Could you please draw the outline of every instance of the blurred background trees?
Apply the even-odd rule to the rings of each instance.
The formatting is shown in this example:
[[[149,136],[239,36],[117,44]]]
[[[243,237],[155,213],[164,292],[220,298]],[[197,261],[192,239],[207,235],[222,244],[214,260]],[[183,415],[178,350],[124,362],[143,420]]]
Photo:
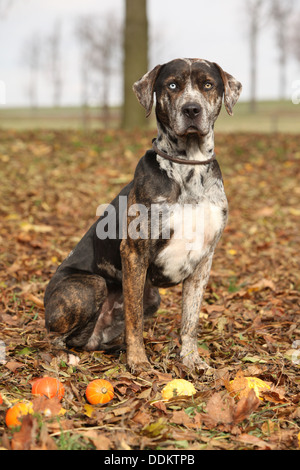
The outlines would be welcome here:
[[[144,110],[137,101],[131,86],[151,67],[162,61],[161,57],[170,55],[174,48],[176,57],[176,41],[168,41],[168,30],[163,19],[161,25],[153,24],[149,25],[149,6],[152,0],[122,0],[123,10],[110,8],[103,10],[103,14],[88,12],[64,21],[59,17],[46,29],[30,33],[23,41],[21,48],[21,63],[27,75],[21,85],[27,97],[27,104],[34,110],[40,105],[40,89],[45,90],[46,83],[49,103],[55,108],[60,107],[64,101],[65,92],[72,88],[75,80],[81,83],[76,89],[82,112],[82,122],[85,128],[89,126],[90,117],[100,119],[103,126],[113,123],[127,129],[144,126],[147,122]],[[273,45],[271,61],[278,61],[278,75],[272,80],[278,82],[278,100],[286,99],[287,89],[291,87],[287,77],[287,66],[290,60],[300,63],[300,0],[248,0],[241,3],[241,8],[244,12],[244,17],[241,23],[247,37],[249,78],[246,84],[249,92],[249,111],[253,114],[257,112],[258,88],[261,83],[262,69],[265,65],[260,60],[265,30],[270,31]],[[2,25],[18,7],[27,5],[27,0],[0,0],[0,17]],[[68,75],[67,66],[70,59],[68,45],[75,39],[77,45],[76,58],[78,65],[76,77]],[[189,26],[185,23],[178,35],[189,32]],[[206,46],[199,40],[199,55]],[[162,43],[166,43],[167,53],[162,54]],[[176,14],[175,7],[170,13],[171,17]],[[72,28],[73,38],[70,38],[70,24]]]
[[[82,16],[78,21],[75,30],[81,52],[81,62],[80,66],[82,102],[85,125],[88,119],[88,107],[90,103],[101,107],[101,113],[104,123],[108,123],[110,118],[110,111],[109,107],[114,77],[118,75],[123,78],[123,102],[121,124],[123,128],[131,128],[146,125],[145,112],[137,101],[132,89],[132,84],[148,70],[148,33],[147,0],[125,0],[125,20],[123,25],[115,12],[109,11],[102,17],[91,15]]]
[[[255,112],[257,99],[256,98],[257,94],[258,64],[258,50],[259,34],[261,30],[265,24],[267,20],[267,16],[268,0],[248,0],[245,4],[246,15],[248,22],[247,28],[248,28],[249,47],[250,57],[249,55],[250,69],[250,101],[249,103],[251,112]]]
[[[86,15],[79,18],[75,29],[75,33],[80,50],[81,99],[83,110],[84,125],[88,118],[88,108],[90,104],[94,106],[101,106],[104,122],[107,123],[110,117],[110,111],[109,107],[112,89],[113,77],[117,75],[121,75],[122,69],[122,25],[119,19],[114,12],[110,11],[104,16]]]
[[[287,81],[286,75],[287,63],[291,56],[291,50],[298,47],[291,44],[296,40],[291,35],[290,29],[293,20],[297,14],[296,7],[299,2],[298,0],[248,0],[244,6],[246,15],[247,27],[247,33],[249,44],[249,52],[250,74],[249,80],[250,86],[250,95],[249,108],[252,113],[256,111],[257,96],[258,68],[258,54],[260,43],[260,35],[263,29],[268,28],[273,28],[275,38],[274,45],[277,49],[278,59],[278,99],[282,100],[286,98]],[[298,18],[300,14],[298,11]]]
[[[275,27],[275,31],[276,45],[278,49],[278,69],[279,73],[278,78],[278,95],[279,99],[286,99],[285,92],[287,85],[286,69],[289,58],[290,27],[293,13],[295,12],[296,0],[272,0],[271,5],[271,14]]]
[[[123,98],[122,127],[127,129],[138,126],[145,125],[145,112],[136,99],[132,91],[132,85],[138,79],[148,70],[148,30],[147,5],[147,0],[126,0],[126,9],[124,35],[124,53],[123,86]]]
[[[21,57],[21,61],[26,67],[28,72],[27,79],[27,83],[24,84],[25,91],[28,97],[28,101],[32,110],[38,106],[38,90],[39,78],[41,67],[41,39],[39,33],[33,32],[30,37],[28,37],[22,46]]]
[[[49,81],[52,88],[52,102],[54,107],[59,107],[61,103],[62,90],[63,82],[63,73],[62,50],[62,24],[58,19],[55,23],[52,31],[45,39],[44,67],[43,68]]]

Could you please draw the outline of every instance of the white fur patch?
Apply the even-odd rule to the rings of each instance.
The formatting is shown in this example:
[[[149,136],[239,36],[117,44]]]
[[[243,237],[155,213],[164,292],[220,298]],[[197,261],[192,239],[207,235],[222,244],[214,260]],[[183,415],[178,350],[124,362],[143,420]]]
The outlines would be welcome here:
[[[155,262],[156,265],[162,268],[163,275],[169,278],[173,283],[178,283],[190,275],[201,260],[210,250],[213,242],[220,236],[224,223],[222,212],[222,208],[207,201],[192,207],[186,213],[183,206],[174,212],[171,217],[171,226],[174,230],[174,234],[163,250],[159,254]]]

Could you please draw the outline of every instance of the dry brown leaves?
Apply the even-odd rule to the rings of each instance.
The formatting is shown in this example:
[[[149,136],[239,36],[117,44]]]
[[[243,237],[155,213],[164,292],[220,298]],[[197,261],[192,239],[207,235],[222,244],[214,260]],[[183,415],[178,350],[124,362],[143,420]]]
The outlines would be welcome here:
[[[127,372],[125,355],[112,356],[101,353],[67,352],[54,348],[44,329],[43,293],[50,276],[95,219],[97,205],[109,202],[131,178],[138,159],[150,145],[152,133],[142,134],[113,131],[84,134],[79,132],[27,132],[1,131],[0,156],[1,197],[0,256],[0,390],[3,400],[0,410],[0,447],[11,449],[260,449],[298,449],[300,420],[299,405],[300,392],[299,373],[299,301],[300,295],[299,244],[300,190],[299,183],[300,141],[297,135],[216,135],[216,151],[222,170],[230,208],[229,222],[215,255],[212,271],[200,317],[199,352],[213,369],[202,375],[190,374],[179,362],[179,344],[181,288],[163,289],[161,310],[145,326],[145,341],[147,352],[154,369],[137,377]],[[21,428],[13,431],[5,426],[5,411],[16,401],[32,399],[30,382],[41,375],[54,375],[64,382],[66,393],[61,405],[51,401],[35,403],[35,414],[24,417]],[[271,388],[262,392],[264,401],[258,400],[253,391],[240,399],[231,396],[224,386],[242,370],[245,376],[254,376],[266,381]],[[99,377],[112,381],[116,392],[114,399],[106,406],[90,406],[85,399],[85,388],[89,381]],[[167,402],[163,401],[159,391],[172,378],[185,378],[193,382],[197,392],[193,397],[178,397]],[[67,411],[58,415],[61,406]]]

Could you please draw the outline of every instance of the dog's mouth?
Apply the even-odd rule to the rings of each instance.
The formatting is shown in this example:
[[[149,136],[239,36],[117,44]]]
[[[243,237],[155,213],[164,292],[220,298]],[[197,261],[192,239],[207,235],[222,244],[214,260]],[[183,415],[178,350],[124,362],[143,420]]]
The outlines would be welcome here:
[[[196,126],[194,125],[192,125],[188,127],[186,131],[186,134],[193,134],[195,133],[199,135],[199,134],[202,135],[206,135],[207,133],[208,132],[204,132]]]
[[[209,134],[211,126],[209,121],[200,117],[192,119],[181,115],[176,115],[173,124],[173,130],[178,137],[184,138],[193,135],[197,136],[199,138],[203,138]]]
[[[179,134],[181,137],[187,136],[193,134],[195,134],[200,137],[204,137],[210,132],[207,130],[202,129],[195,125],[190,125],[183,131]]]

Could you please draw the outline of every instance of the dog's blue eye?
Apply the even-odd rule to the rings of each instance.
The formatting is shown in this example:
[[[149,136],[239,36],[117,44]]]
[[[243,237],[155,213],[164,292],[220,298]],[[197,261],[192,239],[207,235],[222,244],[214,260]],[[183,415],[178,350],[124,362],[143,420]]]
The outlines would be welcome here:
[[[175,90],[177,87],[176,83],[173,82],[169,84],[169,88],[172,90]]]

